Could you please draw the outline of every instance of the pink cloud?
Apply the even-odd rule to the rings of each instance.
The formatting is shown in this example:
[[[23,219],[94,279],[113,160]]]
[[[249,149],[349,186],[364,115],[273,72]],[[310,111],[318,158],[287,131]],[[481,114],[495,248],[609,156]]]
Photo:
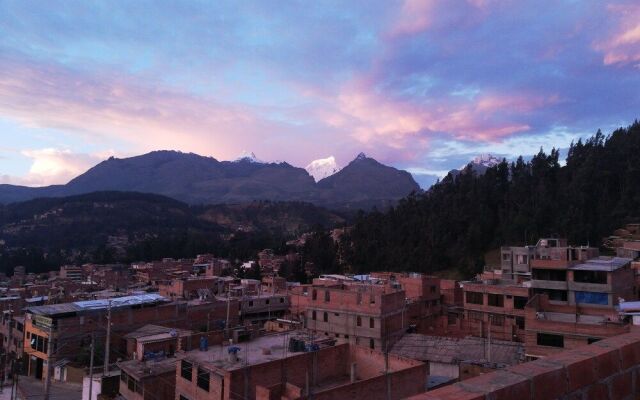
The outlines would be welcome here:
[[[377,93],[370,82],[347,85],[332,103],[334,107],[323,112],[320,116],[326,124],[350,133],[353,138],[366,145],[373,146],[385,145],[393,149],[415,150],[416,146],[426,148],[434,136],[447,135],[456,139],[479,141],[496,141],[513,134],[529,131],[531,127],[527,120],[532,113],[550,105],[557,104],[560,100],[557,95],[545,96],[527,92],[504,94],[499,93],[481,94],[471,99],[451,96],[446,96],[431,104],[422,105],[395,100]]]
[[[608,35],[604,38],[596,41],[593,45],[594,49],[603,54],[603,63],[606,65],[626,65],[640,61],[640,5],[634,4],[618,4],[614,5],[610,5],[606,8],[613,18],[611,19],[612,27]]]
[[[161,149],[177,149],[212,155],[224,159],[233,159],[244,149],[256,150],[262,157],[276,157],[275,149],[269,146],[268,132],[276,132],[285,135],[290,134],[291,128],[285,124],[269,119],[267,115],[270,110],[227,104],[215,99],[199,96],[169,88],[156,83],[142,85],[140,79],[133,75],[111,72],[100,72],[90,75],[53,64],[42,65],[32,60],[0,59],[0,114],[32,127],[52,127],[75,133],[90,141],[103,142],[114,138],[128,144],[132,153]]]

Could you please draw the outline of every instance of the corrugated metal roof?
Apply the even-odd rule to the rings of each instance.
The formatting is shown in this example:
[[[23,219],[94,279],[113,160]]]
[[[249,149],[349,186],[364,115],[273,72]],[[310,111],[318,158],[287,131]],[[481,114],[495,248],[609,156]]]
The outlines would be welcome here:
[[[150,304],[169,301],[170,300],[157,294],[145,294],[141,295],[126,296],[109,299],[83,301],[50,305],[27,307],[26,311],[34,314],[51,316],[69,313],[80,312],[94,310],[99,310],[108,308],[110,301],[112,308],[124,307],[128,307],[136,305]]]
[[[579,264],[569,267],[570,270],[581,270],[600,271],[604,271],[611,272],[623,267],[633,261],[631,258],[615,257],[600,257],[598,258],[590,259],[583,263]]]

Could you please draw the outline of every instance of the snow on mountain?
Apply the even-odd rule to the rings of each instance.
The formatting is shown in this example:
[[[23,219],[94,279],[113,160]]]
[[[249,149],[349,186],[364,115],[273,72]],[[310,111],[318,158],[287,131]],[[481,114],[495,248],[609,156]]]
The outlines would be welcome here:
[[[263,161],[259,160],[253,152],[251,152],[243,151],[243,152],[235,161],[235,162],[246,161],[244,162],[259,163],[263,163]]]
[[[489,153],[486,154],[481,154],[468,163],[462,166],[458,169],[451,170],[449,173],[454,176],[456,176],[467,168],[467,166],[470,166],[472,171],[476,174],[479,175],[485,174],[486,170],[499,164],[503,161]]]
[[[315,180],[317,182],[323,179],[336,173],[342,169],[337,165],[334,155],[326,158],[314,160],[305,167],[305,169]]]
[[[482,154],[478,156],[473,159],[472,163],[477,165],[481,165],[485,167],[490,168],[500,164],[501,160],[498,158],[492,155],[493,154]]]

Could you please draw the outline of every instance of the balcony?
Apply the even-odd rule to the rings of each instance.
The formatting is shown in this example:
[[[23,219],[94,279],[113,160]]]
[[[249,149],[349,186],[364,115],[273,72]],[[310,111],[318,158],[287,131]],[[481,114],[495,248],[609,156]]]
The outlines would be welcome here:
[[[531,288],[549,289],[558,290],[567,290],[568,286],[566,281],[539,280],[531,280]]]
[[[605,293],[612,293],[612,288],[610,284],[587,283],[568,281],[568,289],[572,291],[596,292]]]

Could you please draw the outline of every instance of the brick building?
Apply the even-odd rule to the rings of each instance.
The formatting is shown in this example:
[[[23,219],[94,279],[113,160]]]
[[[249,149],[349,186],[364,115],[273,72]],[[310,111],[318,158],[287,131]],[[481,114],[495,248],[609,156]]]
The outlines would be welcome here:
[[[561,304],[552,300],[545,294],[534,296],[527,305],[525,312],[526,325],[525,346],[527,359],[534,359],[547,356],[596,342],[602,339],[630,332],[630,325],[621,318],[617,310],[612,307]]]
[[[127,400],[175,400],[176,369],[176,364],[179,360],[175,358],[162,358],[164,359],[146,361],[132,360],[118,362],[118,366],[121,370],[119,392],[122,397]]]
[[[464,317],[461,323],[463,329],[471,335],[485,338],[489,336],[490,329],[492,338],[510,341],[524,341],[525,317],[525,306],[529,299],[530,290],[528,285],[516,284],[511,281],[491,280],[471,281],[461,282],[462,289],[464,294]]]
[[[367,346],[373,349],[385,349],[401,336],[406,330],[410,323],[404,291],[400,290],[388,292],[384,285],[347,285],[343,284],[336,286],[304,286],[296,288],[295,292],[301,292],[298,296],[306,305],[302,311],[302,318],[306,328],[315,332],[319,335],[345,339],[351,343]],[[295,297],[292,301],[298,301]]]
[[[174,279],[166,283],[159,283],[159,294],[172,300],[186,300],[211,298],[224,290],[222,282],[216,277],[191,277],[187,278]]]
[[[640,372],[640,333],[629,333],[547,357],[543,360],[538,360],[510,367],[500,371],[488,373],[451,385],[411,397],[408,400],[438,400],[451,399],[462,400],[517,399],[543,400],[550,399],[590,399],[627,400],[640,398],[640,385],[636,377]]]
[[[424,391],[426,387],[426,366],[420,362],[393,355],[388,356],[385,369],[385,354],[360,346],[344,344],[322,348],[312,352],[290,351],[286,345],[286,334],[263,336],[253,341],[225,347],[214,346],[205,351],[194,351],[186,353],[176,367],[176,399],[257,399],[261,400],[278,399],[301,399],[312,398],[318,400],[348,398],[355,400],[400,399]]]
[[[212,327],[224,328],[228,309],[230,318],[229,326],[235,326],[238,321],[238,301],[223,302],[219,301],[207,302],[170,302],[165,298],[156,294],[142,295],[121,297],[108,300],[98,300],[33,307],[27,307],[25,317],[25,333],[24,350],[28,357],[27,368],[29,375],[39,378],[46,376],[48,357],[47,352],[51,334],[54,339],[53,353],[55,358],[67,357],[72,359],[87,348],[92,333],[96,341],[104,343],[106,331],[106,318],[109,300],[112,308],[111,348],[115,357],[126,353],[126,343],[123,337],[128,333],[147,324],[161,324],[177,328],[194,329],[207,329],[207,320]]]

